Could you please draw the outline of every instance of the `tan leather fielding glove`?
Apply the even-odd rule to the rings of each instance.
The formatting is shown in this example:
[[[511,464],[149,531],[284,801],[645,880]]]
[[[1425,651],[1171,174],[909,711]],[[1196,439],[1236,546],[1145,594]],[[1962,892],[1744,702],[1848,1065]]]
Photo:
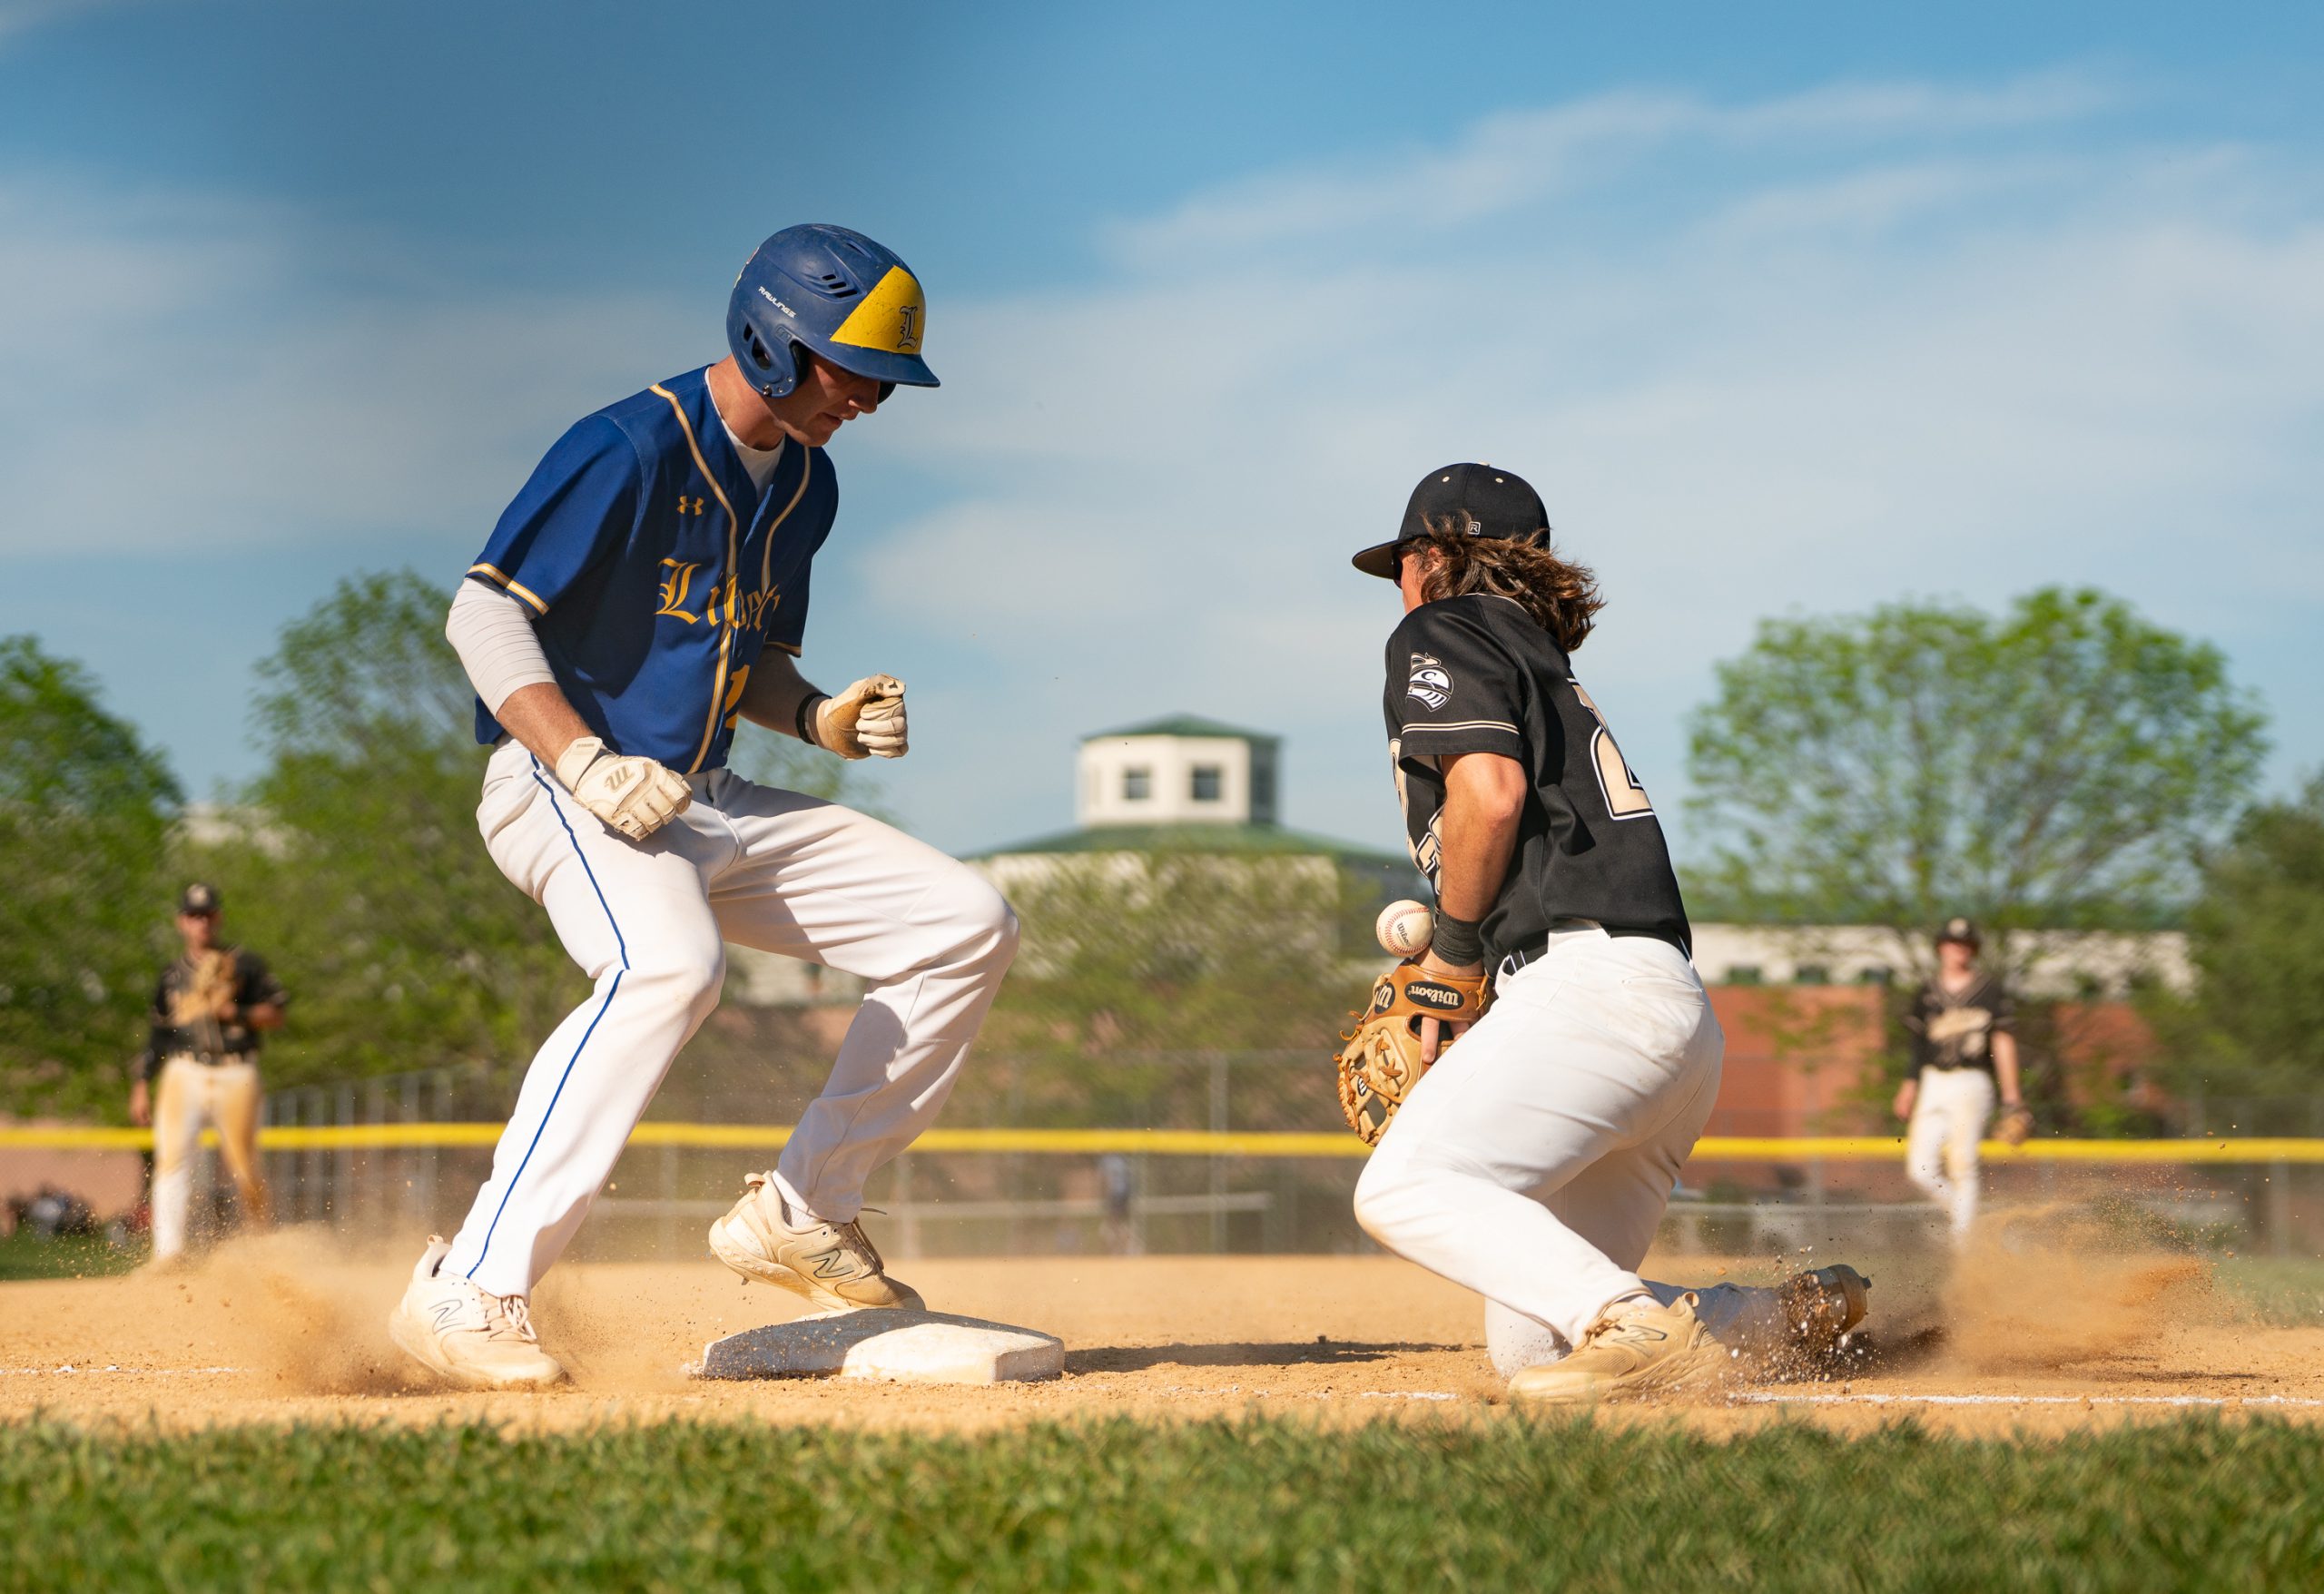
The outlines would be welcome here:
[[[635,841],[646,838],[690,805],[693,792],[683,776],[651,758],[614,754],[598,737],[577,738],[559,757],[555,770],[559,780],[583,806],[609,827]]]
[[[868,757],[898,758],[908,751],[908,730],[904,700],[905,684],[891,675],[881,674],[857,681],[838,694],[825,697],[811,710],[814,744],[851,761]]]
[[[1420,1025],[1423,1018],[1467,1023],[1482,1016],[1491,1004],[1491,990],[1487,976],[1460,977],[1430,973],[1415,959],[1401,963],[1379,978],[1354,1029],[1343,1035],[1344,1048],[1334,1056],[1340,1100],[1348,1127],[1368,1145],[1375,1145],[1413,1087],[1432,1065],[1424,1058]],[[1439,1056],[1454,1042],[1448,1038],[1440,1048]]]
[[[1996,1127],[1997,1137],[2011,1146],[2022,1146],[2030,1136],[2034,1127],[2031,1111],[2022,1105],[2004,1107]]]

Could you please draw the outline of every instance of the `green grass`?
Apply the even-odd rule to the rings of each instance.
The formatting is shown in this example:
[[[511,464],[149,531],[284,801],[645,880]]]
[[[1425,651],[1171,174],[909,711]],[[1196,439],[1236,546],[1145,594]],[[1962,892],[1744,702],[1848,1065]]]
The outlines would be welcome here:
[[[143,1260],[145,1253],[142,1241],[135,1251],[116,1250],[100,1235],[70,1236],[44,1243],[22,1231],[0,1240],[0,1282],[34,1279],[111,1275],[128,1272]]]
[[[1619,1432],[1515,1422],[1330,1432],[1295,1423],[1256,1421],[1162,1427],[1122,1422],[967,1438],[680,1424],[507,1439],[486,1428],[229,1430],[181,1437],[106,1434],[42,1424],[0,1427],[0,1588],[753,1589],[1569,1589],[1650,1591],[1736,1586],[1808,1589],[2312,1588],[2324,1563],[2324,1430],[2194,1420],[2048,1442],[1942,1440],[1905,1427],[1852,1442],[1793,1426],[1722,1443],[1663,1430]]]
[[[2324,1260],[2307,1258],[2269,1258],[2238,1257],[2216,1263],[2216,1279],[2223,1294],[2251,1305],[2261,1322],[2277,1326],[2324,1327]]]

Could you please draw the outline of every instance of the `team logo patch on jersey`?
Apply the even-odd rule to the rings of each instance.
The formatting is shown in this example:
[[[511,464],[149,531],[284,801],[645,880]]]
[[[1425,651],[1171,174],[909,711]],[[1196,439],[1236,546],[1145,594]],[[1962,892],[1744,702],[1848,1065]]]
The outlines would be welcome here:
[[[1421,702],[1433,711],[1441,708],[1449,700],[1452,688],[1452,678],[1440,661],[1431,655],[1416,653],[1411,655],[1411,672],[1407,695]]]

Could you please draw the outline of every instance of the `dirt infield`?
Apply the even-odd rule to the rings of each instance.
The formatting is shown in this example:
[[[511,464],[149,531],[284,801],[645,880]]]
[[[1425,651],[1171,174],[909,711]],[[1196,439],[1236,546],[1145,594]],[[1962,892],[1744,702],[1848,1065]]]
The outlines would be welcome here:
[[[0,1284],[0,1415],[184,1426],[300,1420],[410,1422],[475,1416],[556,1427],[675,1417],[976,1429],[1034,1420],[1120,1416],[1188,1418],[1256,1409],[1351,1422],[1415,1416],[1487,1419],[1507,1408],[1483,1352],[1477,1299],[1392,1258],[1048,1258],[926,1261],[900,1268],[939,1308],[1041,1327],[1067,1343],[1068,1375],[1057,1382],[984,1391],[846,1382],[703,1383],[681,1373],[711,1337],[795,1315],[792,1298],[739,1282],[713,1262],[570,1264],[551,1276],[535,1306],[547,1343],[576,1373],[571,1390],[535,1396],[444,1393],[409,1374],[383,1333],[409,1260],[352,1261],[316,1234],[289,1233],[238,1244],[184,1274]],[[2324,1330],[2243,1323],[2209,1291],[2201,1264],[2173,1256],[2082,1257],[1995,1251],[1963,1264],[1890,1259],[1875,1281],[1872,1351],[1843,1372],[1787,1382],[1748,1382],[1715,1403],[1635,1412],[1621,1420],[1678,1420],[1723,1432],[1788,1414],[1851,1431],[1910,1415],[1935,1429],[1970,1432],[2067,1431],[2206,1406],[2324,1419]],[[1649,1264],[1649,1274],[1690,1283],[1768,1278],[1770,1266],[1672,1257]]]

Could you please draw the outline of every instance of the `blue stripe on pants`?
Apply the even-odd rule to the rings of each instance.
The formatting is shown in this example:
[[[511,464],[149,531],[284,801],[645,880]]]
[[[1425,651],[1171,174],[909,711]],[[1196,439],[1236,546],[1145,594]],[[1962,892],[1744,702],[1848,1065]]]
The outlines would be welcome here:
[[[532,778],[541,786],[598,899],[615,935],[622,964],[598,1009],[565,1068],[531,1143],[510,1179],[479,1249],[478,1258],[465,1276],[472,1279],[487,1255],[495,1231],[517,1183],[530,1161],[574,1068],[619,989],[622,977],[629,970],[625,940],[572,829],[556,802],[553,789],[540,775],[537,759],[533,763]]]

